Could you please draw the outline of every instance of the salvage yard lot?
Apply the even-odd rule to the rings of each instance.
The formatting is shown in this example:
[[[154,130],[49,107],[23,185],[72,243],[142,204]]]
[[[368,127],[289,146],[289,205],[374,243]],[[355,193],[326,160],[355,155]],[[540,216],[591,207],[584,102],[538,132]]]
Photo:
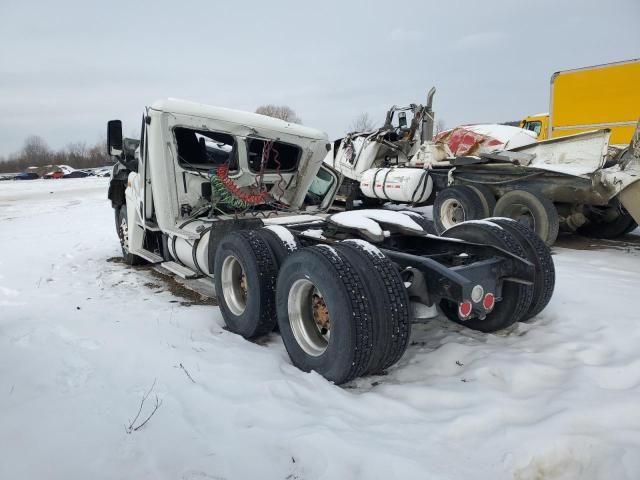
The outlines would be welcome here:
[[[481,334],[440,319],[413,328],[411,345],[403,359],[384,376],[361,378],[341,388],[293,367],[276,333],[255,344],[225,331],[218,308],[172,293],[174,283],[159,277],[148,268],[132,268],[113,260],[121,254],[106,193],[109,179],[85,179],[1,183],[0,195],[0,478],[80,478],[291,479],[386,478],[483,479],[640,478],[640,338],[638,298],[640,291],[640,232],[616,241],[593,241],[568,236],[553,247],[558,282],[551,303],[537,318],[498,334]],[[156,383],[140,419],[152,412],[156,393],[161,406],[139,431],[126,432],[144,394]]]

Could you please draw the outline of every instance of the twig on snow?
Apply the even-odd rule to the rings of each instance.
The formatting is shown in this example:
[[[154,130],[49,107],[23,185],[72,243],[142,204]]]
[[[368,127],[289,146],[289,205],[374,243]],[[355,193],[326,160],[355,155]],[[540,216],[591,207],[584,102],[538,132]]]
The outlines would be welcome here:
[[[133,431],[137,431],[141,429],[151,418],[156,412],[162,404],[162,402],[158,397],[156,393],[155,398],[155,403],[154,408],[147,418],[139,425],[133,429]]]
[[[180,363],[179,366],[185,373],[192,382],[193,383],[195,384],[196,383],[195,381],[183,365],[184,364]]]
[[[156,384],[157,379],[154,379],[153,383],[149,390],[143,395],[137,414],[134,418],[125,429],[129,435],[132,431],[137,431],[144,426],[155,413],[163,402],[158,399],[157,393],[154,398],[156,399],[154,408],[148,417],[140,424],[136,428],[135,424],[139,417],[145,403],[148,398],[153,390]]]

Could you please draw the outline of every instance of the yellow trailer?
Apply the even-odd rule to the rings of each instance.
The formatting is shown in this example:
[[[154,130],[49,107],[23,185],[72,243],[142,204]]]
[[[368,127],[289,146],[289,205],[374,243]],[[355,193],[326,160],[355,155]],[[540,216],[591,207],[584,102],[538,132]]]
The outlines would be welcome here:
[[[549,113],[529,116],[522,120],[520,127],[537,132],[539,141],[597,129],[607,128],[611,130],[610,145],[628,145],[633,134],[640,115],[640,59],[631,60],[557,72],[551,76],[550,106]]]

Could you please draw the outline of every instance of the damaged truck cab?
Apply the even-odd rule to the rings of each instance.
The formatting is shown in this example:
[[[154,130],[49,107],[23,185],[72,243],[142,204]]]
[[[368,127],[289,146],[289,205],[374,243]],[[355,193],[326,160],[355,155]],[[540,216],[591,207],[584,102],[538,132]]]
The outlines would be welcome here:
[[[196,274],[211,275],[207,256],[208,233],[203,237],[198,233],[211,222],[199,219],[199,213],[208,214],[210,205],[219,220],[233,218],[237,210],[252,209],[252,218],[258,218],[262,212],[282,206],[292,210],[310,212],[326,208],[332,200],[329,190],[337,188],[337,177],[326,167],[316,174],[326,152],[327,136],[316,130],[263,116],[170,99],[154,103],[143,116],[140,142],[136,152],[137,166],[133,170],[119,166],[113,177],[121,186],[112,200],[115,209],[127,209],[120,213],[120,222],[126,234],[128,258],[135,262],[137,256],[149,261],[157,260],[153,251],[169,249],[173,258],[180,256],[179,261],[164,266],[172,271],[179,269],[181,274],[190,275],[181,268],[186,265]],[[256,197],[229,198],[226,184],[238,189],[249,188],[259,183],[262,189]],[[110,146],[114,138],[121,138],[121,125],[115,120],[108,128]],[[192,255],[190,244],[197,240],[202,247]],[[110,148],[111,155],[119,155],[116,142],[115,151]],[[275,153],[263,162],[269,150]],[[136,221],[122,222],[130,218]]]
[[[529,230],[505,219],[461,224],[442,237],[431,235],[431,222],[413,211],[365,210],[327,214],[340,184],[338,173],[322,162],[330,146],[324,132],[260,115],[176,100],[162,100],[144,110],[140,140],[123,139],[120,120],[108,122],[108,152],[117,159],[109,190],[124,260],[130,264],[149,262],[169,273],[185,278],[197,278],[213,286],[227,329],[248,339],[270,333],[277,325],[292,363],[304,371],[314,370],[333,382],[343,383],[361,375],[381,373],[400,360],[409,343],[412,322],[440,314],[461,324],[483,332],[495,331],[536,315],[547,305],[553,292],[554,270],[548,248]]]

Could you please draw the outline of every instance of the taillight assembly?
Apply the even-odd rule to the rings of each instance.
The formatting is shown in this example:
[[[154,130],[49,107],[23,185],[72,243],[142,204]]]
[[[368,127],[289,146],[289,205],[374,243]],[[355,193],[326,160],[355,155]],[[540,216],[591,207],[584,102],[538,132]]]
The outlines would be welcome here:
[[[458,313],[459,317],[463,320],[467,319],[471,315],[473,308],[472,303],[469,301],[465,301],[461,303],[460,302],[458,309]]]
[[[483,302],[483,306],[485,310],[485,311],[489,312],[494,309],[495,303],[495,295],[491,293],[487,293],[484,297]]]

